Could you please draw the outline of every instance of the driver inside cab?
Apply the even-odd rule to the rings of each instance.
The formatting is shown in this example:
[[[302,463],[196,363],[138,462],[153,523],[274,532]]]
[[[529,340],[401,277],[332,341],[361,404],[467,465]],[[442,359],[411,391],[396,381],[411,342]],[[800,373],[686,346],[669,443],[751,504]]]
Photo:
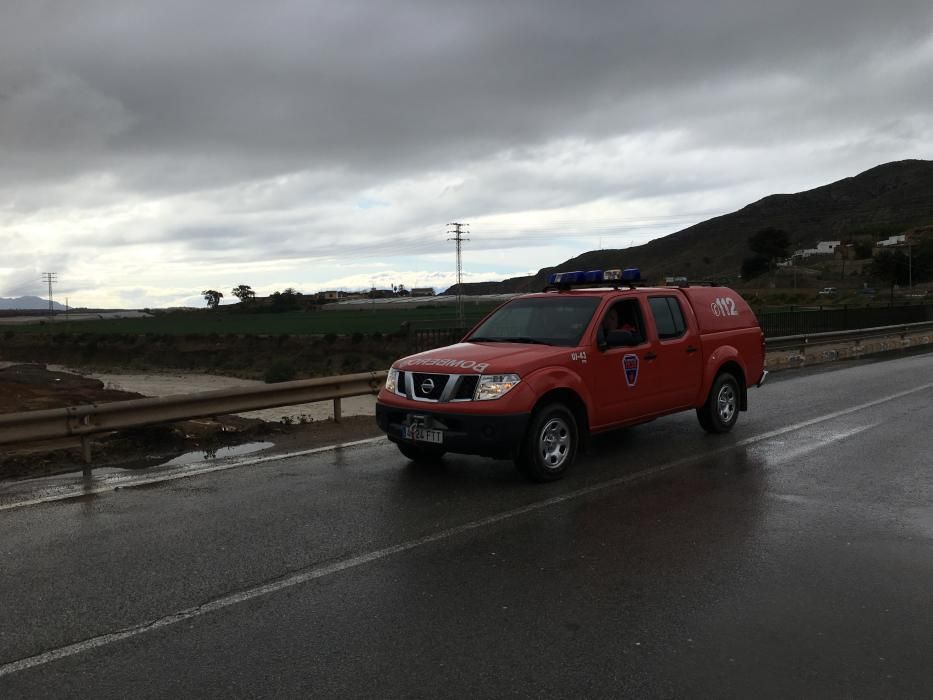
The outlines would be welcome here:
[[[638,328],[637,321],[626,311],[630,311],[632,306],[631,302],[624,302],[613,305],[607,312],[602,321],[600,330],[601,335],[604,340],[608,338],[608,334],[613,331],[625,331],[631,333],[636,342],[642,342],[642,337]]]

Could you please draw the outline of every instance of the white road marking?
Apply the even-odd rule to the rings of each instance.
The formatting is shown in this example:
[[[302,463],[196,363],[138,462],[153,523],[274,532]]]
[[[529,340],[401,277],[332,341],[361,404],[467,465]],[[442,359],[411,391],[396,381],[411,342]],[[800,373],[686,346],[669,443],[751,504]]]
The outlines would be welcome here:
[[[779,454],[767,456],[770,465],[782,464],[798,459],[803,456],[814,451],[849,438],[860,433],[877,427],[880,423],[872,423],[867,425],[856,427],[846,431],[819,436],[815,440],[806,441],[790,449],[782,449]]]
[[[0,677],[43,665],[144,634],[309,582],[387,558],[466,533],[596,493],[649,478],[696,461],[696,454],[654,467],[579,489],[524,506],[496,514],[419,538],[331,563],[313,566],[280,579],[214,599],[198,606],[188,608],[151,621],[54,649],[0,666]],[[742,440],[702,454],[702,458],[707,458],[863,410],[933,388],[931,383]],[[260,460],[269,462],[285,456],[269,456]],[[323,450],[307,450],[301,455]]]

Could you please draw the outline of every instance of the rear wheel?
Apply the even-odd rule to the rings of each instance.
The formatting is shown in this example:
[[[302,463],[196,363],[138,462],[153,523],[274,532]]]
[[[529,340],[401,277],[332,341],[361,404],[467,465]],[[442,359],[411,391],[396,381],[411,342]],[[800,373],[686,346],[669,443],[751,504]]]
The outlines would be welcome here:
[[[738,418],[740,395],[738,382],[732,373],[724,372],[715,379],[705,404],[696,411],[699,422],[706,431],[712,433],[725,433],[730,431],[735,424]]]
[[[522,473],[532,480],[540,482],[552,481],[561,478],[574,459],[578,448],[579,434],[577,423],[573,413],[563,404],[549,404],[536,411],[533,416],[520,453],[516,463]]]
[[[401,453],[410,460],[417,463],[436,463],[444,456],[445,451],[442,447],[430,445],[418,445],[398,442],[397,446]]]

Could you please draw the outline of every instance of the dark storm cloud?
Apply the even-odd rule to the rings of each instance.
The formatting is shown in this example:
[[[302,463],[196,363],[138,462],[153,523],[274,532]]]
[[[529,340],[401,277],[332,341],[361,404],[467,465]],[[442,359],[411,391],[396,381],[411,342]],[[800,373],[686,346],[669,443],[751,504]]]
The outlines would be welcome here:
[[[133,188],[190,190],[296,170],[351,170],[369,177],[428,168],[454,167],[501,151],[561,138],[593,139],[652,128],[687,127],[701,136],[760,139],[797,125],[819,132],[832,120],[850,120],[853,102],[865,110],[930,111],[925,69],[880,84],[888,92],[884,101],[864,100],[861,88],[877,78],[869,68],[879,57],[893,59],[930,38],[932,10],[929,1],[744,2],[475,2],[464,2],[158,2],[16,2],[0,11],[0,147],[8,154],[0,168],[6,182],[21,177],[56,179],[87,171],[114,171]]]
[[[54,269],[105,299],[112,288],[158,300],[188,287],[191,274],[254,265],[281,270],[289,260],[311,261],[319,279],[335,273],[336,265],[449,252],[443,223],[454,219],[476,221],[471,252],[507,247],[530,251],[522,266],[552,264],[532,258],[556,236],[612,235],[619,246],[640,235],[661,235],[776,191],[799,191],[895,159],[933,156],[933,7],[928,0],[710,0],[648,1],[434,0],[224,1],[6,0],[0,5],[0,293],[31,289],[39,271]],[[679,214],[637,223],[639,214]]]

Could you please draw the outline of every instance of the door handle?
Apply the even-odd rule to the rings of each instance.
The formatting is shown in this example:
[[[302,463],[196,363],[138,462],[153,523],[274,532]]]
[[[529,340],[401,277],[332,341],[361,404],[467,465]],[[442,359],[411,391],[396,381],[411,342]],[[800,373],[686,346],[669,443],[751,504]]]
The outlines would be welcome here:
[[[658,357],[656,354],[652,352],[653,353],[648,353],[644,355],[644,359],[647,361],[654,360]]]
[[[686,347],[686,352],[690,354],[697,352],[698,348],[691,346]]]

